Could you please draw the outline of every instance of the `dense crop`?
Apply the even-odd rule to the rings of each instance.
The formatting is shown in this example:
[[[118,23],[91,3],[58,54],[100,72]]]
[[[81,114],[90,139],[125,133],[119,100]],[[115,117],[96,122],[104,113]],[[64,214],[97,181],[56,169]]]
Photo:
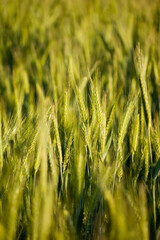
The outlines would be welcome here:
[[[160,179],[159,174],[160,164],[160,0],[151,1],[147,0],[132,1],[128,0],[47,0],[43,1],[33,0],[0,0],[0,236],[0,240],[25,239],[29,240],[64,239],[82,239],[135,240],[160,239]]]

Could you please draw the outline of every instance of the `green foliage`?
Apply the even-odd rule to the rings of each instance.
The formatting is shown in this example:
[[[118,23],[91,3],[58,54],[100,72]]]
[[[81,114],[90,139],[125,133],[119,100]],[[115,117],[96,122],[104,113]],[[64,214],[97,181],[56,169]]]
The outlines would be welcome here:
[[[126,240],[131,239],[158,239],[160,220],[160,186],[159,181],[160,159],[160,11],[159,0],[141,0],[137,1],[123,0],[116,1],[96,0],[91,1],[53,0],[40,1],[0,0],[0,239],[4,240],[21,239],[35,240],[92,239]]]

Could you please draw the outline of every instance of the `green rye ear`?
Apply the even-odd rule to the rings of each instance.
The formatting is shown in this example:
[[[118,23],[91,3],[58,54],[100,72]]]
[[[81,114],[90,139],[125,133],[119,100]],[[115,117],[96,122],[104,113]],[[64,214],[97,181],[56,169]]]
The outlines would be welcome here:
[[[124,138],[127,132],[128,125],[132,116],[134,108],[134,103],[131,101],[128,106],[125,114],[123,120],[122,125],[120,127],[118,137],[118,149],[120,149],[122,145]]]
[[[144,108],[146,120],[148,128],[152,127],[151,126],[151,109],[150,107],[148,93],[146,81],[146,67],[144,63],[144,58],[142,54],[141,47],[140,49],[140,44],[137,44],[137,46],[135,50],[134,57],[134,62],[136,70],[138,81],[139,79],[139,83],[141,91],[142,100]]]

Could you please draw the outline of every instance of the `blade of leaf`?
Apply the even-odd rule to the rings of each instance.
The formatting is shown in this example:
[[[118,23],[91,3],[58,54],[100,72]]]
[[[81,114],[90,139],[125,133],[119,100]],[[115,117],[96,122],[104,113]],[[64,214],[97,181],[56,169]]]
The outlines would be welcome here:
[[[155,167],[154,166],[153,175],[153,180],[155,180],[158,175],[160,168],[160,157],[159,159]]]

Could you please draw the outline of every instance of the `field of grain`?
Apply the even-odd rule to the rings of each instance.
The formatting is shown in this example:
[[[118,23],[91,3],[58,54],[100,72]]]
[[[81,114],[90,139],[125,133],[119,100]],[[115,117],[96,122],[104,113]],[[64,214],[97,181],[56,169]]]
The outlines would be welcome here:
[[[7,240],[73,240],[160,240],[160,79],[160,0],[154,0],[43,0],[0,0],[0,240]]]

